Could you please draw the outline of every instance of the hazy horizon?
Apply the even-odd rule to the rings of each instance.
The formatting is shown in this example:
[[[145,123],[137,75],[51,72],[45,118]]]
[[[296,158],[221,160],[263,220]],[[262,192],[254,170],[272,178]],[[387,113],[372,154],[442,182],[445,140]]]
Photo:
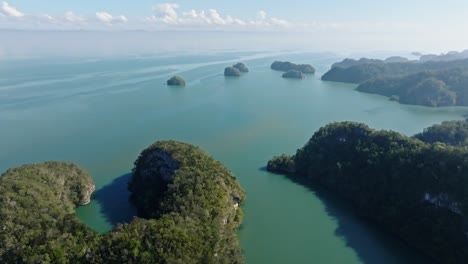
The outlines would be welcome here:
[[[468,9],[468,3],[460,0],[451,0],[441,3],[434,1],[413,1],[409,3],[400,0],[389,3],[364,0],[349,2],[338,0],[323,2],[292,0],[285,3],[269,3],[241,0],[231,3],[215,1],[192,2],[184,0],[175,2],[145,1],[134,3],[119,0],[108,4],[88,0],[66,2],[47,0],[39,3],[25,0],[0,1],[0,58],[10,58],[36,56],[87,56],[149,53],[172,51],[262,50],[291,50],[321,52],[353,52],[398,51],[432,53],[445,53],[452,50],[460,51],[468,48],[468,37],[464,32],[464,26],[468,20],[463,11]]]
[[[453,50],[462,51],[465,47],[454,45],[450,47],[431,48],[422,45],[406,46],[407,47],[395,45],[389,40],[386,45],[381,45],[370,47],[364,47],[360,44],[365,40],[365,36],[358,39],[344,39],[340,36],[336,37],[328,35],[314,36],[304,36],[303,34],[287,32],[280,34],[269,32],[254,33],[250,32],[182,31],[89,31],[69,30],[65,31],[45,30],[40,31],[0,29],[0,59],[4,59],[51,56],[74,57],[100,57],[120,55],[122,56],[163,53],[168,52],[227,52],[232,51],[307,52],[315,52],[319,53],[328,52],[337,53],[346,55],[382,53],[390,55],[401,55],[410,58],[412,52],[433,53],[437,54],[446,53]]]

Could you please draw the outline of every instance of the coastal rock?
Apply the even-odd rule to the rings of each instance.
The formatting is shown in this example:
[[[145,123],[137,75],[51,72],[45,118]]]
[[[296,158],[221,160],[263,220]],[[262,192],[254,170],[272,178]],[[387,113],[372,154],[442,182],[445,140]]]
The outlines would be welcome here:
[[[174,86],[185,86],[185,80],[182,78],[178,76],[175,76],[173,77],[167,81],[167,85]]]
[[[91,197],[95,190],[96,189],[94,184],[90,183],[88,183],[85,187],[82,192],[82,197],[80,205],[86,205],[90,203],[91,201]]]

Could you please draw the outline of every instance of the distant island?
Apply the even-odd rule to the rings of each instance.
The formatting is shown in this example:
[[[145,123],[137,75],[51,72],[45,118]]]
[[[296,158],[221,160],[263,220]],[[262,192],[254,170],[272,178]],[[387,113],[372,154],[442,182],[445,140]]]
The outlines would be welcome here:
[[[237,77],[238,77],[242,74],[241,73],[237,68],[231,67],[226,67],[224,71],[224,76]]]
[[[440,59],[428,61],[405,61],[401,58],[397,57],[392,57],[386,60],[374,60],[363,58],[359,60],[346,59],[341,62],[333,64],[331,69],[322,76],[322,80],[360,84],[357,88],[358,91],[383,95],[404,104],[411,104],[428,106],[432,107],[451,106],[468,106],[468,59],[460,60],[444,60]]]
[[[173,77],[167,81],[167,85],[172,86],[185,86],[185,84],[186,84],[184,79],[178,76],[175,76]]]
[[[287,72],[282,75],[283,78],[292,78],[301,79],[305,78],[304,74],[301,71],[291,70]]]
[[[450,51],[444,54],[444,53],[438,55],[436,54],[419,54],[420,56],[420,61],[424,62],[429,61],[450,61],[457,60],[468,59],[468,50],[465,50],[460,52],[456,51]]]
[[[247,73],[248,71],[249,73],[249,69],[244,65],[246,64],[241,63],[237,63],[232,66],[232,67],[237,69],[241,72]]]
[[[237,63],[230,67],[226,67],[224,71],[224,75],[226,76],[230,76],[235,77],[241,76],[241,73],[245,73],[249,72],[249,69],[242,63]]]
[[[100,235],[76,219],[74,208],[89,202],[94,185],[88,173],[73,164],[56,162],[20,166],[9,170],[0,176],[0,263],[219,263],[244,263],[237,236],[237,230],[242,220],[242,210],[240,206],[245,199],[245,195],[232,173],[202,150],[192,145],[174,141],[160,141],[152,145],[141,153],[135,164],[129,186],[132,201],[138,209],[140,217],[127,224],[121,224],[109,233]]]
[[[411,245],[441,263],[465,263],[468,258],[468,170],[468,121],[451,121],[428,128],[422,133],[411,138],[393,131],[374,130],[363,124],[351,122],[336,122],[321,128],[314,134],[306,145],[291,156],[283,154],[269,161],[267,169],[272,172],[284,174],[297,179],[307,185],[320,184],[352,204],[358,214],[377,223],[381,228],[393,233]]]
[[[287,61],[285,62],[280,61],[276,61],[272,63],[271,68],[272,69],[274,70],[286,72],[291,71],[299,71],[305,74],[314,74],[315,72],[315,68],[308,64],[295,64]]]

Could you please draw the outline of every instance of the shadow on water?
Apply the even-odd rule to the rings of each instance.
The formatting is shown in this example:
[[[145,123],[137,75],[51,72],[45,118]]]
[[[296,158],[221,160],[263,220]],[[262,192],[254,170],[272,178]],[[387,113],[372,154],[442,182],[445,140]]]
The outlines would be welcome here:
[[[127,189],[127,183],[131,176],[131,173],[127,173],[113,180],[110,184],[105,186],[94,193],[93,199],[100,205],[101,212],[109,223],[113,225],[120,223],[126,223],[131,221],[136,215],[136,210],[129,201],[130,193]]]
[[[297,177],[291,176],[275,175],[281,177],[286,177],[294,183],[304,186],[323,202],[326,212],[329,216],[336,220],[338,226],[335,232],[336,236],[344,239],[346,245],[355,251],[362,263],[367,264],[434,264],[435,262],[418,251],[412,248],[394,235],[383,230],[375,224],[357,215],[351,205],[322,187]],[[258,169],[265,172],[267,168],[263,167]]]

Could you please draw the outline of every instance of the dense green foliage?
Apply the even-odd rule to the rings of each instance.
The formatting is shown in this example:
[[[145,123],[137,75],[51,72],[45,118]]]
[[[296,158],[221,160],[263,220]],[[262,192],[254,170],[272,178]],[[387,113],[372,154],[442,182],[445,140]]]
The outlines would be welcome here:
[[[271,68],[272,69],[274,70],[287,72],[290,71],[298,71],[307,74],[314,74],[315,72],[315,68],[308,64],[296,64],[289,62],[276,61],[272,63]]]
[[[337,64],[321,78],[324,80],[356,83],[360,84],[357,89],[358,91],[378,94],[387,96],[396,101],[406,104],[414,104],[434,107],[455,105],[468,106],[468,60],[445,61],[429,62],[424,63],[416,62],[386,63],[378,61],[362,59],[358,61],[346,60]]]
[[[293,156],[289,156],[285,154],[282,154],[282,155],[274,157],[270,160],[268,161],[267,166],[267,170],[271,172],[278,173],[283,173],[288,174],[295,173],[295,157]]]
[[[0,178],[0,263],[76,263],[85,262],[87,253],[93,250],[93,245],[97,236],[93,231],[79,223],[74,214],[74,208],[87,202],[94,187],[91,177],[84,171],[73,164],[53,162],[47,162],[42,164],[26,165],[8,170]]]
[[[394,63],[385,63],[380,60],[376,60],[362,59],[358,61],[350,60],[349,59],[339,63],[335,64],[329,71],[322,76],[322,80],[329,81],[333,81],[359,84],[372,79],[387,77],[395,77],[418,73],[425,71],[432,71],[452,69],[460,68],[464,69],[468,69],[468,60],[444,61],[437,62],[433,61],[422,63],[413,61]]]
[[[458,146],[468,146],[468,120],[457,120],[455,121],[445,121],[440,124],[434,125],[430,127],[425,129],[422,133],[415,135],[415,137],[425,142],[430,143],[441,142],[449,145]]]
[[[224,71],[224,75],[226,76],[230,76],[237,77],[241,75],[241,72],[237,69],[233,67],[226,67]]]
[[[332,68],[338,67],[341,68],[348,68],[352,66],[364,65],[369,64],[383,64],[386,62],[385,61],[377,59],[374,59],[362,58],[358,60],[346,58],[343,61],[334,63],[332,66]]]
[[[331,68],[338,67],[343,68],[347,68],[353,66],[369,64],[376,64],[395,63],[404,62],[408,62],[410,61],[406,58],[398,56],[391,56],[393,57],[389,57],[385,60],[375,59],[362,58],[358,60],[352,59],[347,58],[340,62],[334,63]]]
[[[390,131],[375,131],[363,124],[347,122],[329,124],[315,133],[306,145],[293,156],[297,177],[303,178],[307,182],[320,184],[343,197],[354,205],[359,214],[376,222],[384,229],[394,233],[411,245],[421,250],[441,263],[465,263],[468,258],[468,222],[466,217],[468,213],[468,149],[464,147],[455,147],[440,143],[430,144]]]
[[[185,84],[186,84],[184,79],[178,76],[175,76],[173,77],[167,81],[167,85],[174,86],[185,86]]]
[[[78,221],[74,213],[74,208],[89,201],[89,195],[95,189],[88,174],[74,165],[66,163],[48,163],[23,166],[9,170],[0,177],[0,263],[244,263],[236,233],[242,219],[242,211],[239,206],[246,197],[232,174],[219,162],[215,161],[199,148],[175,141],[163,141],[154,144],[142,152],[135,164],[134,173],[129,185],[133,201],[146,218],[137,218],[129,224],[121,224],[112,231],[104,235],[99,235]],[[156,180],[166,173],[170,176],[162,181]]]
[[[243,73],[249,72],[249,69],[244,65],[246,64],[241,63],[237,63],[232,66],[232,67],[237,69],[241,72],[245,72]]]
[[[389,77],[376,79],[365,82],[358,86],[357,91],[380,94],[387,96],[398,96],[399,102],[407,104],[415,104],[435,107],[440,106],[446,106],[459,105],[464,106],[468,105],[468,73],[468,69],[455,68],[451,69],[435,71],[426,71],[401,77]]]
[[[129,184],[129,188],[132,193],[132,199],[139,210],[145,217],[156,218],[160,217],[174,226],[174,230],[167,230],[174,233],[180,232],[186,234],[186,237],[177,237],[177,239],[189,239],[185,242],[180,242],[189,248],[185,251],[180,248],[174,248],[174,252],[167,252],[166,260],[186,262],[187,259],[194,263],[238,263],[242,262],[236,231],[242,219],[242,210],[237,208],[244,199],[244,194],[233,175],[219,162],[214,160],[199,148],[186,144],[173,141],[163,141],[154,144],[142,152],[135,164],[132,178]],[[166,243],[172,243],[169,239]]]
[[[301,79],[305,78],[304,74],[300,71],[292,70],[287,72],[282,75],[283,78],[294,78]]]

